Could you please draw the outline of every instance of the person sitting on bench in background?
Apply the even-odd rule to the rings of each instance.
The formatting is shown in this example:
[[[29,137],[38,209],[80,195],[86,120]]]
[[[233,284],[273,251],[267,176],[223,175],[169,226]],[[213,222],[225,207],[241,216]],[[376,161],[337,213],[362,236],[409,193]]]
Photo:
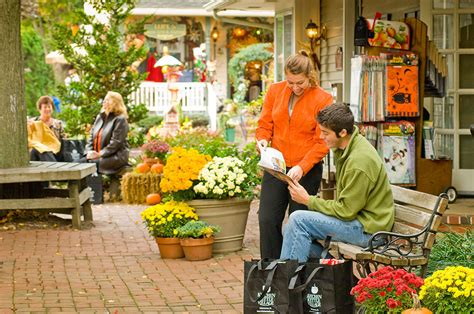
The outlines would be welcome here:
[[[322,247],[316,240],[324,240],[327,236],[331,236],[333,241],[338,241],[366,247],[372,234],[379,231],[390,231],[394,222],[394,201],[387,174],[381,159],[375,149],[359,132],[358,128],[354,124],[354,118],[349,106],[339,103],[327,107],[320,111],[317,117],[321,130],[321,137],[333,152],[336,168],[336,200],[325,200],[318,197],[309,195],[303,186],[298,183],[290,183],[289,188],[292,199],[297,202],[308,206],[311,211],[297,211],[291,214],[284,231],[281,259],[295,259],[305,263],[309,257],[321,257]]]
[[[115,174],[128,165],[129,149],[127,138],[129,127],[127,120],[128,117],[126,108],[122,96],[116,92],[109,91],[103,101],[101,112],[98,114],[91,130],[91,134],[87,142],[85,153],[88,162],[96,162],[98,165],[98,173],[109,175]]]
[[[52,117],[54,110],[54,104],[53,99],[49,96],[41,96],[38,100],[36,106],[41,116],[28,120],[28,146],[30,149],[30,161],[46,161],[55,162],[60,160],[61,140],[65,138],[65,135],[62,121]]]

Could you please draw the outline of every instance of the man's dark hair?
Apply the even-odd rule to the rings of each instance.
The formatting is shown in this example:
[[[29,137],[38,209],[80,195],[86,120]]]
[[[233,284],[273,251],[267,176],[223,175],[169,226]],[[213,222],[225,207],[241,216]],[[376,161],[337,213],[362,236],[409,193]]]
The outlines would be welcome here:
[[[353,133],[354,129],[354,117],[348,105],[344,103],[336,103],[321,110],[317,116],[317,120],[319,124],[335,132],[337,137],[340,137],[339,134],[344,128],[349,135]]]

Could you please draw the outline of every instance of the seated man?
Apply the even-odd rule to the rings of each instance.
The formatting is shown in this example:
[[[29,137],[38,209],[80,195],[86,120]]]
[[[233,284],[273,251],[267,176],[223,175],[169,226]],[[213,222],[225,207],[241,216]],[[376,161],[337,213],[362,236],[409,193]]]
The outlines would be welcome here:
[[[323,240],[329,235],[335,241],[339,241],[366,247],[372,234],[379,231],[390,231],[394,221],[394,202],[387,175],[382,162],[376,150],[359,132],[358,128],[354,124],[354,117],[349,107],[344,104],[335,104],[325,108],[319,112],[317,119],[321,129],[321,137],[334,152],[336,167],[336,188],[337,196],[335,200],[325,200],[309,195],[299,183],[290,184],[289,189],[293,200],[309,207],[310,211],[297,211],[291,214],[284,231],[283,245],[281,255],[281,259],[296,259],[302,262],[306,262],[311,252],[311,257],[320,257],[322,246],[312,240]]]

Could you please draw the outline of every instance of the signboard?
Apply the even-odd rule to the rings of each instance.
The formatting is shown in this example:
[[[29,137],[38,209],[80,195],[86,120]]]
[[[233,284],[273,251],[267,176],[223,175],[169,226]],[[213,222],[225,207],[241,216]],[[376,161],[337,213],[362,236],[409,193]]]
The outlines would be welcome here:
[[[170,19],[164,19],[158,21],[154,24],[149,24],[145,25],[146,32],[144,33],[149,37],[161,40],[170,40],[181,37],[186,35],[186,24],[179,24]]]

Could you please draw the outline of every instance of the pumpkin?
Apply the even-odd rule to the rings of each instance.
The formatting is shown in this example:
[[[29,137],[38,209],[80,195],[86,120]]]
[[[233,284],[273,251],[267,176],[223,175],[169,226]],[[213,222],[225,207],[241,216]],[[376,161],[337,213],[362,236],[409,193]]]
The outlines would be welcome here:
[[[146,173],[150,171],[150,166],[145,163],[139,163],[136,167],[136,172],[139,173]]]
[[[157,164],[152,165],[151,169],[150,169],[152,173],[154,173],[159,174],[163,172],[163,169],[164,165],[160,163],[155,163]]]
[[[155,205],[161,202],[161,195],[157,193],[151,193],[153,194],[148,194],[146,198],[146,203],[149,205]]]
[[[428,309],[423,307],[422,309],[417,293],[412,293],[413,303],[413,307],[410,309],[405,310],[401,313],[404,314],[432,314],[432,312]]]

